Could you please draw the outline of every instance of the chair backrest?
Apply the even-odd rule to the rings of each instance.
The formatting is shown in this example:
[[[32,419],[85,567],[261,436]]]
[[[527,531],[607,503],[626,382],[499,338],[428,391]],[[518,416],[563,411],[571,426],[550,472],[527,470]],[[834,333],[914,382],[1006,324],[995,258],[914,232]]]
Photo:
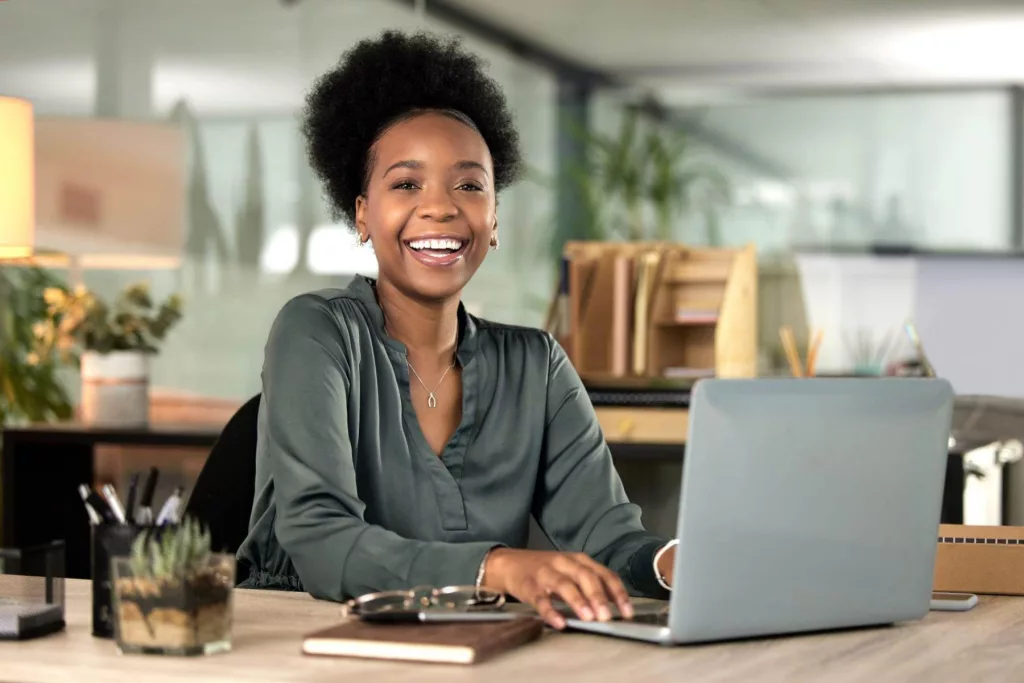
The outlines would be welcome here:
[[[255,494],[255,472],[257,425],[260,395],[256,395],[245,403],[228,421],[206,460],[186,505],[186,514],[194,517],[209,526],[213,551],[235,553],[248,533],[249,520]]]

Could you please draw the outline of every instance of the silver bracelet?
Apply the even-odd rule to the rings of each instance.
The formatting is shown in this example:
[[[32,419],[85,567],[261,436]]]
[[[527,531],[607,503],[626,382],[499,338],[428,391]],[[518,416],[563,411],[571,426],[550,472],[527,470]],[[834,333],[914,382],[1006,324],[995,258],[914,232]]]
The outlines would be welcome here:
[[[494,548],[490,548],[485,554],[479,566],[475,584],[475,589],[478,595],[481,590],[485,574],[485,569],[487,560]]]
[[[671,591],[672,589],[660,572],[658,566],[661,559],[665,552],[678,545],[679,541],[678,539],[673,539],[659,549],[654,556],[653,565],[655,576],[659,584],[666,590]]]

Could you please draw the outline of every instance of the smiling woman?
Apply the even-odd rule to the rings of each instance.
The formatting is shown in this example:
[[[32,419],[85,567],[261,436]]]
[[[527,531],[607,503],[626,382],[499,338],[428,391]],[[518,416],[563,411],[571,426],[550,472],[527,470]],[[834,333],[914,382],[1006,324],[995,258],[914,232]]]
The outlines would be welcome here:
[[[362,242],[371,242],[378,262],[378,278],[356,277],[346,289],[313,292],[288,301],[274,322],[266,347],[258,429],[256,497],[248,536],[238,552],[243,586],[305,590],[318,597],[340,600],[379,590],[468,585],[504,592],[536,607],[552,625],[565,625],[551,599],[563,598],[582,619],[610,619],[612,606],[631,615],[629,594],[665,597],[674,559],[673,546],[643,530],[639,509],[627,500],[585,389],[560,346],[544,331],[498,324],[471,316],[460,301],[463,289],[498,242],[497,194],[516,179],[520,166],[518,137],[503,95],[477,58],[450,39],[388,32],[360,43],[315,85],[308,99],[305,126],[310,158],[338,215],[353,225]],[[535,517],[558,551],[526,551],[530,517]]]
[[[429,111],[403,120],[387,128],[373,146],[374,167],[368,174],[362,194],[356,198],[356,226],[362,241],[372,240],[381,268],[394,275],[394,282],[385,282],[384,287],[394,284],[406,294],[433,300],[450,298],[460,292],[482,263],[488,247],[496,244],[498,230],[493,162],[488,146],[476,128],[449,113]]]

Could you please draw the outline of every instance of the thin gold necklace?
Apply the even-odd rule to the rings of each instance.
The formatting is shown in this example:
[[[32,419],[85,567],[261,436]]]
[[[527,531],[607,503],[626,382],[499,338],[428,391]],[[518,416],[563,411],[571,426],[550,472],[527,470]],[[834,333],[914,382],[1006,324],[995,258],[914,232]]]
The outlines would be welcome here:
[[[450,370],[455,366],[454,359],[450,366],[445,370],[433,391],[429,389],[413,366],[407,361],[409,368],[426,391],[428,394],[427,404],[428,408],[435,408],[437,404],[436,396],[434,392],[438,389]]]
[[[421,385],[428,394],[427,403],[428,408],[434,408],[438,405],[435,393],[443,382],[450,370],[454,368],[456,362],[453,357],[452,363],[448,366],[435,386],[433,390],[430,390],[418,373],[407,359],[407,365]],[[392,336],[388,328],[387,321],[385,320],[384,328],[386,333],[390,336]]]

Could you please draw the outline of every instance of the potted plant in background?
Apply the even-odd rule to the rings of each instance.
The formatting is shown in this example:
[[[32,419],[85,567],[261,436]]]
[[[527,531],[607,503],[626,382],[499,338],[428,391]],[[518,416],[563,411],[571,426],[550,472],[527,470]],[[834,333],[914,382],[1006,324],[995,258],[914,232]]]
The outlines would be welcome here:
[[[155,305],[146,282],[128,286],[110,305],[82,286],[70,291],[56,286],[43,291],[48,313],[48,320],[35,326],[41,356],[57,355],[67,362],[79,361],[82,384],[80,418],[87,424],[123,427],[142,426],[148,423],[149,403],[149,357],[159,351],[159,344],[182,316],[182,302],[180,296],[172,295],[159,305]]]
[[[116,642],[122,652],[183,655],[210,654],[230,649],[232,626],[232,593],[235,577],[234,555],[211,552],[211,537],[209,531],[191,517],[186,517],[180,526],[165,526],[143,530],[134,540],[129,557],[112,557],[113,597]]]
[[[572,225],[557,225],[545,247],[545,255],[559,263],[564,242],[579,240],[671,241],[675,239],[674,220],[681,214],[701,214],[706,221],[708,246],[720,246],[721,240],[717,227],[718,210],[729,202],[730,188],[728,180],[718,168],[697,158],[688,133],[655,121],[646,121],[641,110],[632,106],[625,112],[617,135],[609,135],[588,129],[572,121],[565,122],[569,132],[580,140],[583,146],[583,159],[567,168],[568,181],[577,194],[579,213]],[[557,184],[534,171],[528,177],[551,188]]]
[[[72,412],[71,401],[59,376],[62,362],[51,354],[39,354],[37,347],[36,331],[49,320],[48,307],[44,299],[44,291],[51,289],[63,290],[63,284],[57,277],[45,270],[35,267],[0,267],[0,427],[18,423],[46,422],[71,418]]]

